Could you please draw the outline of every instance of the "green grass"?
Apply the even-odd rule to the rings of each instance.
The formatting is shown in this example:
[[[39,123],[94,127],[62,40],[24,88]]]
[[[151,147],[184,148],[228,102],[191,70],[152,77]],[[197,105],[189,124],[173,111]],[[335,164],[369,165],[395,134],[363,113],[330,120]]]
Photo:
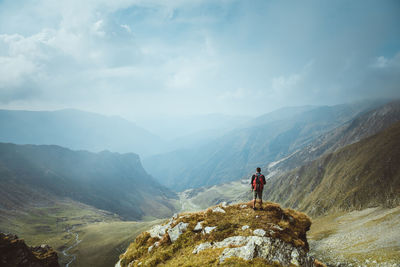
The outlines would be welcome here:
[[[68,234],[66,230],[75,226],[73,233],[79,233],[79,239],[83,241],[76,247],[67,252],[77,255],[77,260],[69,266],[107,266],[118,261],[118,257],[121,253],[136,236],[138,234],[156,222],[122,222],[118,216],[112,214],[74,201],[67,200],[65,201],[60,201],[40,207],[30,207],[20,211],[2,213],[0,217],[0,230],[4,232],[8,232],[16,234],[25,240],[28,245],[33,246],[37,246],[43,244],[48,244],[58,252],[60,264],[65,264],[72,258],[64,256],[61,251],[75,243],[75,234]]]
[[[160,221],[146,222],[122,222],[116,221],[114,222],[103,222],[90,224],[77,228],[77,231],[82,242],[78,246],[71,250],[71,253],[77,254],[77,261],[71,266],[113,266],[119,259],[119,255],[125,251],[128,246],[135,238],[139,234],[149,228],[156,223],[160,223]]]

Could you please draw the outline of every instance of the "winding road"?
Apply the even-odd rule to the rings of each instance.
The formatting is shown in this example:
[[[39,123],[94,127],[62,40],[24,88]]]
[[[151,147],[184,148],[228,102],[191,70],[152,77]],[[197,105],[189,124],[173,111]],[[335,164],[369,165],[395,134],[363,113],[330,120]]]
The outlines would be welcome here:
[[[72,256],[72,258],[65,266],[65,267],[69,267],[70,264],[75,260],[76,260],[76,255],[72,254],[71,256],[68,252],[68,251],[77,246],[82,240],[79,240],[79,234],[77,233],[73,233],[72,230],[74,230],[75,226],[74,225],[71,229],[67,229],[67,232],[72,235],[75,234],[75,243],[69,247],[63,250],[62,253],[63,255],[67,257]]]

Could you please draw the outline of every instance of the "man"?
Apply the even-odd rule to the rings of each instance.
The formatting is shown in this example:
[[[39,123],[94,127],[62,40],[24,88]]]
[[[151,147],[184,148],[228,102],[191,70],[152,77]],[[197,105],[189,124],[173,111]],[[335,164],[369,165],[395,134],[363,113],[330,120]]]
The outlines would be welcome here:
[[[266,182],[265,177],[262,173],[261,175],[261,168],[257,166],[256,173],[252,175],[251,179],[252,191],[254,191],[253,209],[256,210],[256,208],[255,206],[257,197],[257,195],[260,200],[261,206],[260,210],[262,210],[262,197],[263,187]]]

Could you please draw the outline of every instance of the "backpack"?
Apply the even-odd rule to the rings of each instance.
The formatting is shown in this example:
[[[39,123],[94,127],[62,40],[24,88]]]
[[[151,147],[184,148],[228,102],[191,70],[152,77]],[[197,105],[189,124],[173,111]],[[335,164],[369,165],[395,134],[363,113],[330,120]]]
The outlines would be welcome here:
[[[262,191],[263,189],[264,182],[263,181],[263,177],[265,176],[261,175],[263,174],[258,173],[254,174],[255,178],[254,176],[253,185],[253,189],[257,191]]]

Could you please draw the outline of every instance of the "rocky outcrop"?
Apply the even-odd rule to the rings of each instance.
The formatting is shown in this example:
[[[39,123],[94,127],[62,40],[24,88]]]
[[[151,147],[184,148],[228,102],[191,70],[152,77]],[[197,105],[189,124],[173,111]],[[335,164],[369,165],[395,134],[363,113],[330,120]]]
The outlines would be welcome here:
[[[180,266],[190,263],[191,266],[215,266],[222,264],[229,264],[241,259],[240,266],[250,266],[256,264],[260,264],[279,266],[321,266],[316,263],[313,257],[308,254],[309,250],[306,234],[311,224],[310,219],[304,214],[293,210],[285,209],[274,203],[263,203],[263,211],[255,211],[248,205],[240,204],[227,206],[225,203],[202,212],[186,214],[172,218],[163,225],[158,225],[138,236],[135,241],[120,258],[117,266],[156,266],[161,263],[165,266]]]
[[[284,242],[279,239],[269,238],[271,237],[249,236],[235,236],[224,239],[222,242],[217,242],[212,244],[209,242],[199,244],[193,251],[193,255],[207,249],[225,248],[219,258],[219,262],[223,262],[227,259],[233,257],[241,258],[248,261],[258,257],[265,259],[268,263],[277,264],[284,266],[288,266],[292,265],[297,266],[313,266],[314,260],[312,257],[308,256],[306,251],[301,248],[297,248],[290,244]]]
[[[0,266],[13,266],[36,267],[59,267],[58,258],[57,253],[51,248],[47,245],[43,245],[36,247],[28,247],[25,243],[23,239],[19,239],[16,235],[0,233]]]

